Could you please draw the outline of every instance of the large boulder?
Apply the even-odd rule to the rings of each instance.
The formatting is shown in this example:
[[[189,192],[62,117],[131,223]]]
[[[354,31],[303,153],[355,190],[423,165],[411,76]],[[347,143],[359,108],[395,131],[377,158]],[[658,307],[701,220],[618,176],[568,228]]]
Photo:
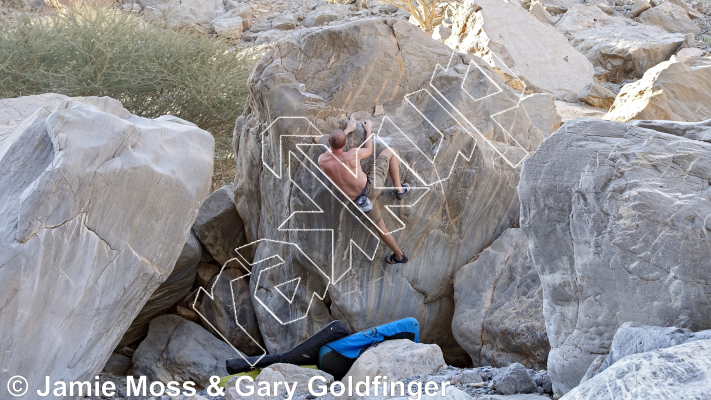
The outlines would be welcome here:
[[[711,118],[711,58],[695,58],[683,60],[672,60],[663,62],[647,71],[641,79],[623,86],[605,119],[623,122],[635,119],[651,119],[695,122]]]
[[[645,11],[639,16],[639,21],[645,24],[657,26],[671,33],[697,34],[701,33],[701,29],[691,19],[687,14],[685,8],[668,1]]]
[[[677,399],[705,399],[711,392],[711,340],[703,340],[625,357],[600,374],[577,387],[560,399],[563,400],[581,400],[585,399],[608,400],[615,400],[623,398],[656,400]]]
[[[208,31],[213,20],[219,16],[225,13],[225,8],[222,0],[142,0],[144,15],[150,20],[161,23],[165,23],[174,28],[194,30],[204,33]]]
[[[459,9],[453,18],[452,35],[446,42],[458,51],[472,53],[484,58],[490,65],[508,76],[513,72],[531,87],[560,96],[570,93],[577,94],[585,85],[593,82],[594,70],[592,64],[579,52],[569,44],[567,39],[550,25],[541,22],[515,2],[500,0],[467,0]]]
[[[600,356],[591,365],[583,378],[581,383],[602,372],[626,356],[667,348],[694,341],[711,339],[711,330],[696,332],[687,329],[672,327],[663,327],[649,326],[631,322],[626,322],[616,332],[611,345],[609,354]]]
[[[595,67],[603,67],[607,72],[606,79],[611,82],[620,83],[627,79],[641,78],[645,71],[659,63],[665,61],[679,49],[693,41],[693,35],[670,33],[658,27],[635,22],[627,18],[608,15],[597,6],[575,5],[555,24],[555,29],[563,33],[569,39],[571,44],[587,57]]]
[[[455,310],[452,327],[455,338],[471,357],[475,366],[484,365],[504,367],[517,362],[534,369],[545,369],[549,349],[542,309],[542,291],[540,281],[531,259],[527,240],[520,229],[511,228],[506,231],[489,247],[480,254],[475,261],[462,267],[455,276],[454,283]]]
[[[608,353],[614,333],[625,321],[653,325],[672,325],[695,330],[711,328],[711,256],[707,236],[711,228],[708,178],[711,174],[711,143],[694,139],[711,137],[709,124],[687,124],[644,121],[636,125],[588,119],[567,122],[541,145],[536,153],[524,163],[519,190],[521,202],[521,227],[528,238],[532,257],[542,283],[547,334],[552,348],[549,354],[548,368],[556,393],[563,394],[575,387],[597,355]]]
[[[452,281],[454,273],[517,221],[519,204],[515,188],[519,178],[518,163],[550,133],[553,100],[541,102],[534,122],[519,104],[521,93],[509,89],[486,64],[474,57],[456,54],[407,22],[376,18],[330,27],[285,39],[264,55],[252,74],[245,113],[237,119],[234,138],[236,159],[235,200],[255,256],[251,267],[250,290],[265,344],[270,352],[286,351],[337,318],[355,332],[405,317],[416,317],[421,325],[422,342],[439,344],[449,362],[468,365],[470,359],[454,340],[450,327],[454,309]],[[315,163],[327,142],[322,134],[345,125],[345,113],[372,119],[379,136],[377,152],[387,143],[400,152],[402,177],[414,187],[407,200],[399,203],[387,189],[380,199],[386,225],[411,259],[406,266],[385,266],[383,259],[391,251],[381,246],[370,222],[321,175]],[[360,125],[347,144],[359,146],[365,136]],[[372,168],[372,159],[362,162],[366,172]],[[386,115],[371,116],[379,105]],[[384,205],[405,205],[389,212]],[[353,48],[369,48],[369,52],[354,52]]]
[[[196,269],[202,254],[200,244],[192,231],[170,275],[151,296],[122,338],[118,347],[123,347],[131,344],[144,336],[147,332],[150,321],[154,318],[167,312],[190,293],[196,278]]]
[[[0,351],[3,355],[2,380],[18,374],[28,379],[31,393],[49,376],[64,382],[90,379],[101,370],[124,333],[153,292],[169,277],[185,244],[199,207],[209,191],[213,162],[213,138],[209,133],[175,117],[163,117],[153,120],[131,115],[118,101],[108,98],[81,98],[60,100],[51,106],[47,96],[4,100],[0,105],[3,115],[34,112],[14,129],[3,123],[4,130],[0,137],[0,286],[0,327]],[[0,397],[7,398],[6,385],[1,385]],[[19,121],[19,117],[10,115],[9,121]]]
[[[134,353],[133,358],[134,375],[141,376],[147,376],[149,380],[167,383],[173,381],[181,382],[192,381],[203,387],[208,387],[212,376],[227,376],[225,363],[227,359],[240,356],[229,345],[214,336],[197,324],[176,315],[163,315],[151,321],[147,337],[143,340]]]

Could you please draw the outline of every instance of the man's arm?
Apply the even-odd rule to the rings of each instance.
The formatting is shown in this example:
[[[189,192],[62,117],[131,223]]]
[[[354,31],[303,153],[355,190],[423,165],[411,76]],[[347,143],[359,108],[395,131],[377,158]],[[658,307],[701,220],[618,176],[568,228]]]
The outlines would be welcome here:
[[[366,135],[365,142],[365,146],[357,152],[357,156],[358,160],[363,159],[369,157],[373,154],[374,144],[374,138],[369,138],[372,133],[372,120],[366,120],[362,123],[365,130]]]

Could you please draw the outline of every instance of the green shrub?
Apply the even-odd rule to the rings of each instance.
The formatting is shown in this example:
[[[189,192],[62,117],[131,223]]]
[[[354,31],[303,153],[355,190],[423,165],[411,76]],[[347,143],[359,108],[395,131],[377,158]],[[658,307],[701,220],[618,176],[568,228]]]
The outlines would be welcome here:
[[[256,58],[215,37],[187,32],[178,32],[147,24],[140,17],[115,9],[103,7],[73,6],[46,17],[25,15],[12,24],[0,21],[0,98],[5,98],[52,92],[73,96],[109,96],[119,100],[132,113],[151,118],[171,114],[192,122],[212,133],[216,139],[216,167],[215,186],[231,180],[230,172],[223,169],[235,170],[231,146],[231,135],[235,119],[242,111],[248,91],[247,81]]]

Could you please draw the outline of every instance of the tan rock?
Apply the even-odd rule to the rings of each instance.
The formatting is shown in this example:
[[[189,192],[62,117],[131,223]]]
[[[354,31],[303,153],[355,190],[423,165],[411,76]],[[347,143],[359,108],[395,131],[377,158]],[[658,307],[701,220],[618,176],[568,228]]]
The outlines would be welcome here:
[[[467,0],[454,17],[452,37],[446,43],[461,52],[473,53],[481,57],[503,74],[517,76],[525,81],[529,86],[560,96],[568,92],[576,93],[593,80],[594,70],[592,65],[582,54],[572,47],[564,37],[548,24],[541,22],[516,3],[497,0]]]
[[[637,0],[633,3],[630,15],[631,18],[635,18],[637,17],[643,12],[651,8],[652,7],[649,1],[650,0]]]
[[[581,91],[578,95],[578,100],[582,102],[597,108],[609,109],[615,100],[616,94],[611,90],[602,85],[593,83],[588,85],[584,88]]]
[[[560,101],[556,101],[555,103],[559,118],[564,124],[566,121],[583,118],[591,118],[602,119],[608,111],[607,109],[593,107],[586,104],[578,103],[571,103]]]
[[[534,0],[531,4],[529,8],[529,12],[541,22],[552,25],[554,25],[557,20],[548,12],[540,1],[541,0]]]
[[[638,81],[625,85],[620,92],[605,119],[624,122],[634,119],[651,120],[668,120],[694,122],[708,119],[711,115],[711,58],[697,58],[684,61],[671,60],[661,63],[645,73],[644,77]]]
[[[685,33],[699,34],[701,30],[698,25],[689,18],[684,8],[670,2],[666,2],[658,6],[644,11],[639,17],[639,21],[645,24],[658,26],[671,33]]]

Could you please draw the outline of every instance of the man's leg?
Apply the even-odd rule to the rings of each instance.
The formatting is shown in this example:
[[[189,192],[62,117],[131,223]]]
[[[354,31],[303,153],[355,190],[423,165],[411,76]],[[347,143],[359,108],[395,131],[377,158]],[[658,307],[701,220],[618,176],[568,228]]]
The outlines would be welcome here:
[[[386,156],[389,160],[389,173],[393,182],[393,186],[397,189],[398,192],[402,193],[403,189],[401,185],[400,176],[399,165],[399,161],[397,157],[394,157],[394,152],[389,148],[384,148],[379,154],[379,156]]]
[[[390,234],[386,227],[382,218],[381,218],[377,224],[376,224],[380,229],[377,230],[379,235],[383,241],[394,253],[396,258],[401,260],[404,256],[392,234]]]

